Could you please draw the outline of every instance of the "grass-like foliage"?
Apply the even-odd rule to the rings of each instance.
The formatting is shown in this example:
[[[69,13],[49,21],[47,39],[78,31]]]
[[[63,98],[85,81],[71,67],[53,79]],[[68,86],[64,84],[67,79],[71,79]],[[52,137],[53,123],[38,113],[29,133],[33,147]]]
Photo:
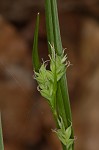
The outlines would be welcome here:
[[[4,150],[3,139],[2,129],[1,120],[1,113],[0,116],[0,150]]]
[[[54,117],[56,122],[57,128],[58,129],[54,130],[62,144],[63,150],[73,150],[74,148],[74,140],[72,124],[72,119],[68,91],[66,75],[66,71],[70,63],[67,59],[67,55],[64,55],[64,51],[62,47],[59,24],[57,8],[57,1],[55,0],[45,0],[45,5],[46,23],[46,27],[48,42],[49,57],[49,61],[42,62],[42,64],[40,64],[38,53],[38,35],[39,19],[39,15],[37,15],[37,19],[34,37],[34,41],[32,57],[35,75],[35,79],[37,80],[38,84],[38,88],[37,88],[41,94],[48,102],[51,108]],[[50,66],[50,70],[45,69],[48,62]]]

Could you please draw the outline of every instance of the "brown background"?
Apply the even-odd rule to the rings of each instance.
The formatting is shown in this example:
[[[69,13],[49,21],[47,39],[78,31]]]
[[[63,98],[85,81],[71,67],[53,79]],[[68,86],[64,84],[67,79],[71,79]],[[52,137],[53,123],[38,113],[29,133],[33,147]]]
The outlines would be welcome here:
[[[36,89],[36,83],[33,79],[32,58],[31,59],[34,30],[37,12],[40,12],[39,46],[40,57],[45,60],[47,57],[47,45],[45,23],[44,0],[12,0],[0,0],[0,107],[2,114],[2,120],[5,150],[61,150],[60,144],[57,138],[54,133],[50,129],[55,128],[55,124],[47,102],[40,96]],[[67,47],[66,51],[69,59],[73,65],[68,69],[67,74],[71,105],[73,116],[73,124],[75,136],[76,137],[75,144],[75,150],[99,150],[99,0],[58,0],[59,15],[61,32],[63,44],[63,48]]]

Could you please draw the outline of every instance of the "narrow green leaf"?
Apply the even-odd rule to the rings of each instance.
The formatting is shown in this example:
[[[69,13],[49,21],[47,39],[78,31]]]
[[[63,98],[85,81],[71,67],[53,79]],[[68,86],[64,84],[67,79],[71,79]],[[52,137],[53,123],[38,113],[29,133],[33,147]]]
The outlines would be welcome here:
[[[54,37],[53,30],[52,17],[51,8],[51,4],[50,0],[45,0],[45,10],[46,20],[46,24],[47,34],[48,42],[52,44],[53,46],[54,42]],[[50,54],[51,54],[51,48],[49,44],[48,45],[48,49]]]
[[[59,24],[58,16],[57,5],[57,0],[45,0],[46,4],[46,20],[47,28],[47,32],[48,42],[49,40],[52,45],[54,42],[54,45],[56,52],[58,55],[62,55],[63,53],[62,43],[61,40]],[[67,82],[66,75],[63,75],[62,79],[59,82],[58,88],[57,91],[57,105],[58,115],[61,114],[63,115],[61,115],[65,124],[66,128],[69,126],[70,126],[70,122],[72,121],[70,105],[69,97],[68,92]],[[66,146],[63,145],[63,150],[67,150]],[[73,138],[73,128],[72,131],[71,137]],[[74,148],[72,144],[72,148],[71,150],[75,149]],[[53,36],[50,36],[51,35]]]
[[[52,18],[53,20],[52,15],[52,11],[51,0],[45,0],[45,10],[46,18],[46,22],[47,36],[49,43],[53,44],[53,42],[55,47],[55,43],[54,38],[55,34],[53,28],[56,26],[54,25],[53,27],[53,23]],[[66,119],[65,110],[63,102],[62,93],[61,92],[60,85],[58,85],[59,89],[58,87],[57,94],[57,99],[56,103],[57,101],[57,106],[58,114],[59,114],[65,119],[63,119],[65,122],[67,127]],[[49,52],[51,55],[51,46],[49,46],[51,44],[48,44],[49,47]],[[55,49],[56,51],[56,46]]]
[[[63,100],[66,114],[67,118],[68,126],[70,126],[70,122],[72,122],[71,112],[70,105],[69,96],[68,91],[67,82],[66,75],[63,75],[62,79],[60,81],[60,85],[62,93]],[[73,137],[72,136],[72,138],[73,138]]]
[[[67,120],[65,115],[65,111],[63,101],[61,91],[59,82],[58,81],[57,88],[57,108],[58,116],[61,116],[63,119],[65,126],[67,126]]]
[[[34,41],[33,45],[32,58],[32,63],[34,68],[37,73],[40,67],[39,57],[38,52],[38,37],[39,23],[39,12],[37,15],[36,25],[34,35]]]
[[[3,139],[2,129],[1,120],[1,113],[0,116],[0,150],[4,150]]]
[[[57,5],[57,1],[55,0],[49,0],[51,1],[51,5],[52,19],[53,26],[54,40],[54,44],[56,51],[58,55],[62,55],[62,45],[60,33],[60,30],[58,16]]]
[[[57,4],[57,0],[51,0],[51,4],[52,16],[53,28],[54,34],[54,38],[55,48],[58,55],[62,55],[63,49],[62,50],[62,45],[60,33],[59,22],[58,17]],[[71,113],[70,104],[68,92],[67,82],[66,75],[64,75],[61,80],[60,82],[60,86],[63,100],[65,110],[66,114],[67,122],[68,122],[68,126],[70,126],[70,121],[72,121]],[[72,139],[73,137],[73,132],[72,134]]]

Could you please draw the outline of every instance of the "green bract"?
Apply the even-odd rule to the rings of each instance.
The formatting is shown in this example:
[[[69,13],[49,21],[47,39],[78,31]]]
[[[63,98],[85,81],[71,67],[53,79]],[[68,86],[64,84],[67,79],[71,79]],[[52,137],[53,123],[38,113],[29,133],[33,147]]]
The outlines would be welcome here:
[[[60,116],[60,121],[58,118],[58,121],[59,129],[55,130],[52,131],[56,132],[57,135],[60,140],[67,148],[67,150],[70,150],[72,143],[73,145],[74,139],[71,139],[71,133],[72,127],[71,129],[72,125],[71,125],[66,129],[65,130],[65,126],[63,121],[61,117]]]
[[[66,55],[62,54],[62,56],[58,56],[55,52],[54,45],[53,47],[50,43],[51,49],[52,54],[50,56],[49,54],[50,62],[50,68],[48,71],[46,68],[47,63],[45,62],[44,61],[39,70],[39,72],[35,72],[35,79],[37,80],[38,84],[38,89],[43,97],[45,97],[48,101],[50,105],[53,110],[55,109],[55,97],[57,89],[57,83],[62,77],[65,73],[69,63],[68,63]]]

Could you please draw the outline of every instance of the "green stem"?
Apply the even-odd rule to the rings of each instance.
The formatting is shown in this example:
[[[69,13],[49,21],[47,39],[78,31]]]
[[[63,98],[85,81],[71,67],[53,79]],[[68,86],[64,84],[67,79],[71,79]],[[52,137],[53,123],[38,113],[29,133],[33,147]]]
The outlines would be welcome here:
[[[62,146],[63,150],[68,150],[66,146],[62,144]]]
[[[51,8],[51,4],[50,0],[45,0],[45,8],[46,22],[47,36],[48,42],[50,42],[53,46],[54,42],[54,35],[53,30],[52,17]],[[51,47],[48,43],[48,48],[50,55],[51,53]]]
[[[60,115],[63,119],[65,125],[67,126],[67,120],[65,114],[65,110],[62,96],[60,85],[59,81],[57,84],[57,106],[58,118]]]
[[[45,7],[46,5],[46,17],[47,33],[48,41],[53,42],[54,42],[55,49],[57,54],[60,55],[62,55],[63,50],[62,47],[62,43],[61,41],[60,30],[58,16],[57,5],[57,1],[55,0],[45,0],[46,4]],[[67,83],[66,74],[65,74],[60,81],[58,87],[61,88],[57,90],[60,94],[60,98],[59,100],[59,95],[57,93],[57,102],[58,112],[59,114],[63,114],[62,119],[63,117],[64,122],[66,127],[68,127],[72,121],[71,111],[70,107],[70,103],[69,99]],[[73,133],[73,128],[72,130],[72,134],[71,138],[74,138]],[[63,150],[66,150],[66,147],[63,146]],[[60,106],[59,108],[60,104],[62,104],[61,109]],[[74,149],[74,146],[72,146],[72,150]],[[54,36],[54,41],[53,39]],[[51,35],[53,36],[50,36]],[[61,99],[61,102],[60,100]]]
[[[53,17],[51,0],[45,0],[45,7],[46,21],[47,36],[48,41],[52,44],[54,43],[55,51],[56,49],[56,47],[55,40],[56,42],[55,38],[56,40],[55,35],[56,35],[55,32],[57,32],[58,28],[57,31],[55,27],[53,24]],[[58,82],[57,88],[57,92],[56,99],[57,99],[56,103],[57,107],[56,105],[57,109],[57,114],[59,118],[60,115],[63,119],[66,126],[67,128],[67,121],[66,117],[65,110],[63,102],[62,94],[61,92],[60,85]],[[49,53],[51,53],[50,46],[49,48]],[[60,36],[59,34],[58,38]],[[57,122],[56,123],[57,125]]]
[[[0,116],[0,150],[4,150],[3,139],[2,129],[1,118],[1,113]]]
[[[51,1],[51,5],[52,17],[53,28],[54,38],[54,43],[55,49],[58,55],[61,55],[62,53],[62,42],[61,41],[60,30],[58,18],[57,4],[57,1],[55,0],[49,0]]]

